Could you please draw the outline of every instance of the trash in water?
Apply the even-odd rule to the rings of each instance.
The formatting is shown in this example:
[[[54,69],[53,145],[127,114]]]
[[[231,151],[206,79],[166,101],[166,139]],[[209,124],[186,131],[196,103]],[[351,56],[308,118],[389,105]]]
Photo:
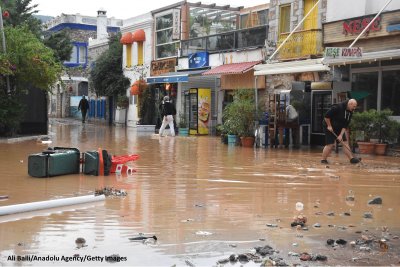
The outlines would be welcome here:
[[[75,245],[76,243],[77,248],[81,248],[87,246],[86,244],[86,240],[84,238],[80,237],[75,240]]]
[[[180,221],[184,223],[187,222],[191,222],[195,220],[193,219],[190,218],[186,219]]]
[[[140,235],[136,237],[128,238],[130,241],[144,241],[148,239],[152,239],[156,241],[157,241],[157,237],[155,235],[151,236],[145,236],[142,234],[138,234]]]
[[[205,231],[198,231],[194,234],[202,236],[208,236],[213,234],[213,233]]]
[[[127,194],[127,192],[125,190],[121,189],[116,189],[112,187],[104,187],[103,189],[99,189],[95,190],[95,195],[102,195],[104,194],[106,196],[126,196]]]
[[[300,202],[297,202],[295,206],[297,211],[302,211],[304,208],[304,204]]]

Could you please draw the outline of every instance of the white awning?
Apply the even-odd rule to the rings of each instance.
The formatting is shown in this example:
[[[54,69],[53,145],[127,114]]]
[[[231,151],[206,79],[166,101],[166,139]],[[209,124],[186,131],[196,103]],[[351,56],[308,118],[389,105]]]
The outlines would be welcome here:
[[[331,69],[322,63],[322,59],[309,59],[307,60],[303,60],[286,62],[262,64],[254,66],[254,71],[255,69],[254,75],[257,76],[264,75],[283,74],[306,72],[328,71]]]
[[[380,51],[375,52],[371,52],[363,53],[363,56],[359,58],[339,59],[324,59],[323,62],[324,64],[332,66],[336,65],[340,65],[355,64],[366,62],[374,62],[378,60],[390,60],[396,58],[400,58],[400,49],[396,49],[392,50]]]

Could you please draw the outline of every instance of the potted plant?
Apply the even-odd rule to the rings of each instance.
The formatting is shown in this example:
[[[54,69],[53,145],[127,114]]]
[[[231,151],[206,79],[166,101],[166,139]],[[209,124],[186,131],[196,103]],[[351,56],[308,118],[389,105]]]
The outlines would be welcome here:
[[[375,144],[375,154],[380,155],[385,155],[388,143],[394,141],[398,137],[398,133],[400,129],[400,123],[390,118],[393,113],[390,109],[386,109],[382,111],[376,111],[373,127],[373,135],[378,139],[378,143]]]
[[[357,142],[358,147],[360,153],[367,154],[373,154],[375,149],[375,144],[371,140],[374,124],[376,114],[376,110],[371,109],[367,111],[359,112],[354,113],[351,121],[350,128],[352,132],[352,139]]]
[[[255,107],[254,103],[253,90],[243,89],[237,91],[234,96],[233,102],[228,104],[225,108],[223,112],[223,116],[224,122],[223,126],[225,130],[228,134],[228,142],[233,139],[232,135],[240,136],[242,146],[250,146],[250,147],[254,145],[255,115]]]
[[[125,95],[118,95],[116,99],[116,105],[117,107],[115,111],[115,119],[114,121],[116,125],[124,125],[126,122],[127,109],[129,105],[129,98]]]
[[[118,97],[117,95],[117,100],[116,105],[117,103],[117,108],[124,109],[126,109],[129,105],[129,98],[125,95],[119,95]]]
[[[179,135],[184,136],[188,136],[189,132],[188,124],[187,121],[186,117],[184,113],[179,113],[179,119],[178,124],[179,130]]]

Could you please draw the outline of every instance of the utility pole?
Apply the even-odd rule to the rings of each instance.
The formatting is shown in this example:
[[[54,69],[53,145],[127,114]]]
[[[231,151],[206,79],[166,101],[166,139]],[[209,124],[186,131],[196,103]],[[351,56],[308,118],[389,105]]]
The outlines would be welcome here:
[[[3,15],[2,10],[0,5],[0,30],[2,37],[2,48],[5,55],[6,53],[6,43],[4,31],[3,22]],[[9,95],[11,91],[10,88],[9,76],[7,75],[6,74],[7,91],[7,92]]]

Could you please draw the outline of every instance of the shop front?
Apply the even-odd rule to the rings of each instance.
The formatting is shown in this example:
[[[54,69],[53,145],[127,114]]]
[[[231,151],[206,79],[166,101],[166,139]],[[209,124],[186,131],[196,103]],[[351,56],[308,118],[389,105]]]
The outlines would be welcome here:
[[[268,131],[272,146],[274,142],[276,134],[279,138],[279,145],[282,145],[283,136],[283,129],[292,128],[291,131],[299,131],[300,141],[300,145],[323,145],[322,126],[323,115],[332,104],[340,101],[343,95],[342,92],[347,90],[349,86],[344,84],[336,84],[331,81],[330,72],[330,68],[322,63],[322,59],[310,59],[303,60],[255,65],[255,76],[266,76],[267,90],[267,111],[269,115]],[[298,114],[298,125],[291,125],[287,123],[286,110],[289,105],[295,108]]]
[[[155,92],[157,101],[161,103],[162,97],[166,95],[170,96],[171,101],[175,104],[177,112],[176,120],[183,118],[188,122],[191,134],[208,134],[212,133],[215,126],[213,100],[215,96],[215,92],[216,82],[215,78],[204,78],[200,75],[210,67],[193,68],[175,72],[175,63],[170,63],[170,69],[164,59],[162,64],[153,64],[151,73],[160,75],[147,77],[146,81]],[[166,69],[171,70],[173,64],[173,71],[159,73]],[[172,59],[167,60],[176,62],[176,58]]]
[[[351,91],[348,96],[358,100],[359,110],[378,109],[376,110],[391,109],[395,117],[400,120],[400,44],[400,23],[398,19],[400,15],[400,10],[395,10],[380,14],[373,23],[365,35],[360,38],[355,46],[361,47],[363,52],[361,57],[357,58],[333,58],[325,59],[324,63],[330,66],[333,70],[334,79],[342,81],[349,81],[351,84]],[[351,18],[346,20],[331,22],[324,24],[324,42],[326,47],[348,47],[354,40],[375,15]]]
[[[254,90],[254,88],[257,88],[256,92],[257,92],[256,97],[258,97],[258,89],[265,90],[265,78],[263,77],[257,80],[257,84],[255,81],[253,67],[258,64],[262,63],[261,59],[256,61],[225,64],[224,64],[207,71],[202,74],[203,77],[216,77],[220,82],[220,90],[218,95],[217,108],[216,108],[218,113],[217,118],[217,123],[222,123],[222,112],[226,105],[233,101],[233,96],[236,90],[241,89],[245,89]]]

